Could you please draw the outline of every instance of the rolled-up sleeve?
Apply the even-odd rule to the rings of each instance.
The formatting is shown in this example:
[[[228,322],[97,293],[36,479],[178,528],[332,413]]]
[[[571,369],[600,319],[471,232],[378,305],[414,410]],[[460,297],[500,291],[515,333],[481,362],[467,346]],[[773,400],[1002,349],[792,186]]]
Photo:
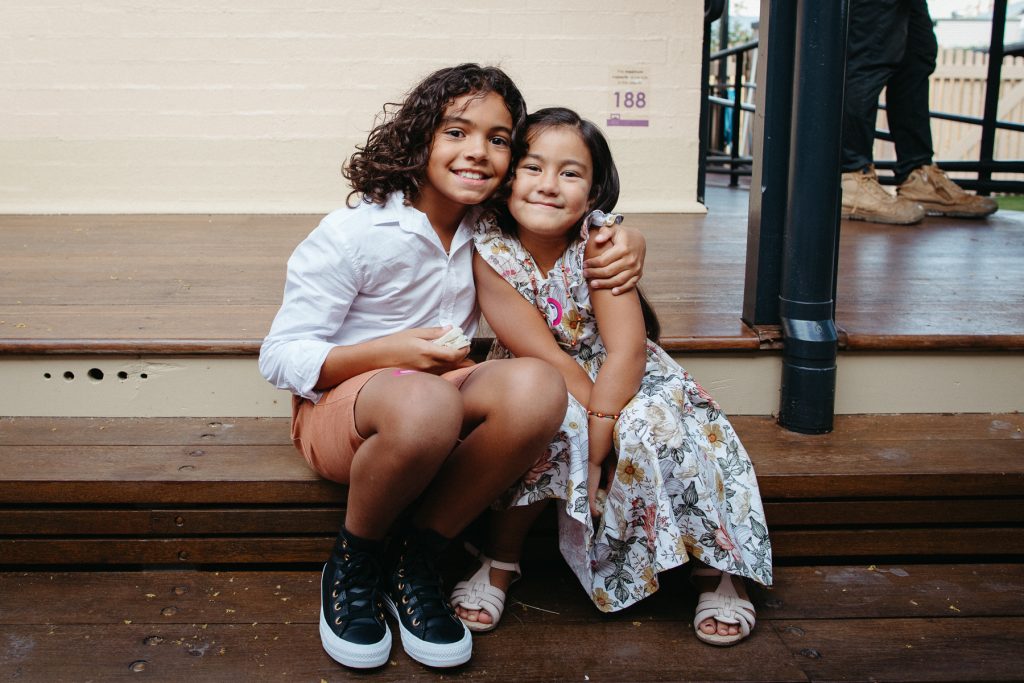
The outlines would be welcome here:
[[[317,402],[323,393],[313,390],[327,355],[336,344],[336,339],[360,286],[359,271],[338,235],[330,235],[331,226],[323,223],[295,249],[289,260],[283,302],[261,347],[259,359],[259,371],[272,385]]]

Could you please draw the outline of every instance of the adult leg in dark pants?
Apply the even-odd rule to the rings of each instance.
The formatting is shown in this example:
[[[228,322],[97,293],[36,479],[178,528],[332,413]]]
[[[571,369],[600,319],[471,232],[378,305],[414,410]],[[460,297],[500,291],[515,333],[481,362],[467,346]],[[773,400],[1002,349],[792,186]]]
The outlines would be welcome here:
[[[879,95],[885,87],[887,100],[891,102],[895,89],[912,83],[918,91],[900,94],[902,101],[895,114],[889,110],[890,122],[912,107],[921,97],[921,83],[916,79],[921,61],[907,57],[914,53],[908,46],[911,5],[920,5],[927,19],[927,11],[924,0],[851,0],[842,137],[842,216],[847,219],[896,224],[913,224],[925,217],[925,210],[916,203],[895,196],[879,185],[873,166],[873,147]],[[930,133],[928,127],[928,71],[924,71],[923,86],[925,134],[930,148]],[[917,120],[900,120],[901,129],[910,129]]]

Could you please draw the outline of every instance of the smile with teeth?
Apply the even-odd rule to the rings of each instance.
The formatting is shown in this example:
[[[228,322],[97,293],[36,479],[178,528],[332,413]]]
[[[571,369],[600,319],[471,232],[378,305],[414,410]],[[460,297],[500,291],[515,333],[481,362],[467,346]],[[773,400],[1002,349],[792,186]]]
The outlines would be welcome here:
[[[484,180],[488,178],[488,176],[480,172],[465,170],[457,170],[453,172],[460,177],[465,179],[472,180]]]

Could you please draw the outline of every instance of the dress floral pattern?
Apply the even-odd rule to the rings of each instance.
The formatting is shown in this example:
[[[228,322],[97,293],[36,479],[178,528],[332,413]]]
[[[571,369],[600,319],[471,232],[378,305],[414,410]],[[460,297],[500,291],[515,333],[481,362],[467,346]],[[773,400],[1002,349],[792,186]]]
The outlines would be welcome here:
[[[660,347],[648,340],[646,369],[639,392],[622,410],[613,436],[618,462],[604,510],[596,528],[589,513],[587,493],[587,411],[572,395],[560,432],[537,463],[495,506],[501,508],[528,504],[550,498],[559,499],[559,549],[597,607],[606,613],[623,609],[658,590],[658,573],[682,565],[692,556],[714,568],[770,586],[772,579],[771,547],[752,463],[726,416],[704,389]],[[531,256],[516,239],[502,233],[493,216],[484,215],[475,228],[474,241],[480,255],[545,315],[556,341],[595,379],[606,357],[582,271],[586,234],[572,244],[547,275],[539,273]],[[510,357],[510,353],[496,339],[488,358]]]

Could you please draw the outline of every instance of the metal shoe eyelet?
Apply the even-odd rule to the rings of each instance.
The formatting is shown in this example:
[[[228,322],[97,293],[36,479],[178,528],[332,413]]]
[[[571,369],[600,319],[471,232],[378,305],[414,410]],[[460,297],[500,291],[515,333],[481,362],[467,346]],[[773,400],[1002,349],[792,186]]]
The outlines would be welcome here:
[[[401,600],[402,604],[408,604],[409,602],[409,596],[407,595],[403,595]]]
[[[405,584],[401,582],[398,585],[398,590],[404,590],[405,586]]]
[[[333,607],[335,611],[340,611],[342,606],[340,602],[336,602]]]
[[[345,553],[342,558],[346,561],[348,561],[352,558],[351,557],[349,553]]]
[[[418,619],[414,619],[412,622],[412,624],[414,627],[418,627],[420,625],[420,621]]]
[[[399,577],[403,577],[405,576],[405,572],[404,568],[400,568],[397,572],[397,574]]]
[[[406,614],[411,616],[413,613],[413,609],[410,607],[409,606],[406,610]]]
[[[331,595],[333,599],[337,599],[339,596],[339,591],[335,590],[334,592],[333,590]]]
[[[339,615],[334,621],[335,625],[340,626],[342,623],[342,619]]]
[[[348,543],[346,539],[343,539],[341,543],[342,548],[346,548],[348,547]]]

